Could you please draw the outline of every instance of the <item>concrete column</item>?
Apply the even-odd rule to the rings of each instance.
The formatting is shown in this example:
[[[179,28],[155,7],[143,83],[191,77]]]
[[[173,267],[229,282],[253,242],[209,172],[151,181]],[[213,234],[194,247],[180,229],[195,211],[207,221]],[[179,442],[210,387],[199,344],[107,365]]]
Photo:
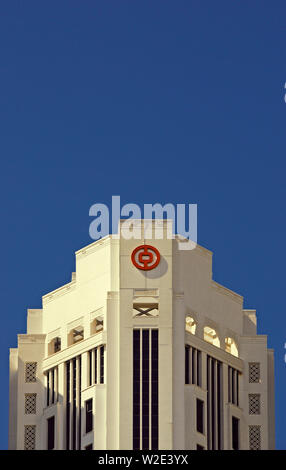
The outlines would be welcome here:
[[[89,354],[86,350],[86,352],[82,353],[81,357],[82,359],[82,375],[81,379],[82,383],[82,388],[83,390],[87,388],[89,385],[88,371],[89,365],[88,366],[89,356],[88,358]]]
[[[91,376],[91,383],[92,385],[99,382],[97,382],[97,377],[95,375],[95,365],[97,357],[97,349],[99,348],[94,348],[92,351],[90,358]]]
[[[201,354],[201,386],[205,391],[207,388],[207,355],[206,353],[202,351]]]
[[[119,343],[120,326],[119,325],[119,293],[115,292],[109,292],[106,305],[106,321],[107,335],[105,355],[104,359],[106,391],[107,402],[109,405],[106,411],[106,427],[107,425],[106,446],[107,449],[119,449],[119,417],[120,413],[119,396],[119,379],[120,371],[119,360],[120,356]],[[100,384],[100,348],[97,348],[97,368],[98,378],[97,383]],[[96,388],[101,390],[102,385],[100,385]]]
[[[174,294],[173,299],[173,449],[185,449],[185,414],[184,410],[185,394],[185,313],[184,298],[183,294]]]
[[[48,371],[49,377],[49,403],[47,403],[47,406],[50,406],[52,403],[52,370],[50,370]]]

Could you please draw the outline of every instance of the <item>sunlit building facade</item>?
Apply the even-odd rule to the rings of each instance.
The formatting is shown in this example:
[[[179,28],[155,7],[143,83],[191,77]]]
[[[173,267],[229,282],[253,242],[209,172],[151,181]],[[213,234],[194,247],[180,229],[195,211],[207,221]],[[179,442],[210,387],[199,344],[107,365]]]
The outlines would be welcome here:
[[[275,445],[274,418],[274,368],[273,351],[267,348],[267,337],[256,333],[256,311],[243,309],[243,297],[212,280],[212,253],[199,245],[193,250],[180,250],[177,237],[170,240],[167,236],[167,221],[155,222],[163,231],[163,239],[144,240],[141,221],[137,221],[137,239],[126,239],[123,232],[119,239],[108,236],[76,252],[76,270],[69,283],[42,297],[42,309],[28,310],[27,334],[18,335],[18,347],[10,350],[10,394],[9,449],[61,449],[74,450],[119,449],[273,449]]]

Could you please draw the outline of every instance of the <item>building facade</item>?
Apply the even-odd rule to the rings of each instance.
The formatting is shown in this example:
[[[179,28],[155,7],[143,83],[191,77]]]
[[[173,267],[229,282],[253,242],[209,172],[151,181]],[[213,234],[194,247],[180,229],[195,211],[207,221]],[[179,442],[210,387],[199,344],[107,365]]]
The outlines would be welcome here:
[[[273,449],[275,445],[274,416],[274,368],[273,351],[267,348],[267,337],[256,333],[256,311],[243,309],[243,298],[212,280],[212,253],[199,245],[193,250],[179,250],[178,237],[168,239],[168,221],[153,222],[153,227],[161,227],[163,234],[161,239],[144,240],[142,221],[138,221],[136,229],[137,239],[128,239],[124,234],[119,238],[108,236],[76,252],[76,272],[72,274],[71,282],[42,297],[42,310],[28,310],[27,334],[18,335],[18,347],[10,350],[10,386],[9,449],[167,449]]]

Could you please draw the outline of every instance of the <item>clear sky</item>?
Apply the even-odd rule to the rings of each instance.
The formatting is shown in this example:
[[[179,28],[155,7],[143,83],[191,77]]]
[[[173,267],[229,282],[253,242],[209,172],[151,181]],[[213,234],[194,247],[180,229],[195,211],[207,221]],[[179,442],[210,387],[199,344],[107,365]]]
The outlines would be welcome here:
[[[89,207],[96,202],[110,203],[112,195],[120,195],[123,203],[198,203],[198,242],[214,252],[214,279],[244,296],[246,308],[257,308],[259,334],[268,334],[269,347],[275,348],[276,380],[277,448],[286,448],[285,421],[285,299],[285,148],[286,104],[284,100],[286,76],[285,57],[285,27],[286,5],[284,0],[199,1],[139,0],[79,1],[68,0],[44,1],[0,1],[0,121],[1,271],[1,306],[3,318],[1,329],[1,415],[0,448],[7,448],[8,420],[8,348],[17,346],[17,335],[26,331],[26,308],[41,308],[41,296],[69,281],[74,267],[74,251],[89,243]]]

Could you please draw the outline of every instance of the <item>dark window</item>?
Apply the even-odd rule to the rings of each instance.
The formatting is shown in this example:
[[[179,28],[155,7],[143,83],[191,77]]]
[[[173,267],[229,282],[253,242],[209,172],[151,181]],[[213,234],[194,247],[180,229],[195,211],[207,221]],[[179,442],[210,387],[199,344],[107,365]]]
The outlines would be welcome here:
[[[76,425],[77,405],[76,401],[77,381],[77,363],[76,359],[73,359],[72,362],[73,371],[72,392],[72,446],[73,450],[76,450]]]
[[[143,329],[142,332],[139,330],[133,330],[133,450],[140,450],[140,438],[142,438],[142,450],[158,450],[158,355],[158,330],[148,329]],[[142,402],[142,410],[140,410],[140,402]],[[142,349],[142,358],[141,355],[141,347]]]
[[[61,349],[61,339],[60,337],[56,337],[54,341],[54,353],[59,352]]]
[[[217,431],[218,449],[221,449],[221,442],[222,438],[221,436],[222,432],[221,419],[221,407],[222,409],[221,402],[222,377],[221,374],[221,363],[217,362]]]
[[[88,373],[89,381],[89,386],[93,385],[92,384],[92,350],[90,350],[88,354],[88,363],[89,369]]]
[[[93,450],[93,446],[94,445],[90,444],[86,446],[85,449],[86,450]]]
[[[201,351],[197,350],[197,384],[200,388],[201,386]]]
[[[94,381],[96,385],[97,383],[97,354],[98,350],[96,349],[95,348],[94,355],[94,362],[95,360],[94,367]],[[102,384],[104,381],[104,362],[103,365],[103,380]],[[103,348],[103,355],[104,353],[104,346]],[[103,359],[104,361],[104,358]]]
[[[185,345],[185,384],[190,384],[190,364],[189,360],[190,354],[190,347],[187,345]]]
[[[50,400],[50,375],[48,371],[47,374],[47,388],[46,403],[48,407],[50,403],[49,404]]]
[[[192,384],[195,384],[196,383],[195,378],[195,372],[196,370],[195,365],[195,361],[196,349],[192,348],[191,347],[192,365]]]
[[[235,369],[230,366],[228,368],[228,398],[229,402],[237,406],[239,406],[239,372]]]
[[[140,450],[140,330],[134,330],[133,333],[133,450]]]
[[[207,441],[208,439],[207,446],[208,450],[220,450],[222,447],[222,434],[223,412],[222,402],[223,398],[222,379],[222,363],[207,355],[207,411]]]
[[[101,346],[100,349],[100,383],[103,384],[104,382],[104,346]]]
[[[205,432],[204,431],[204,422],[203,424],[204,418],[204,403],[202,400],[198,399],[197,400],[197,431],[201,433]]]
[[[78,448],[80,451],[81,447],[81,408],[80,403],[81,405],[81,384],[82,386],[81,379],[82,370],[81,355],[79,358],[79,412],[78,431]]]
[[[67,362],[66,365],[66,449],[69,450],[70,440],[70,362]]]
[[[54,404],[55,400],[55,371],[53,368],[52,373],[52,404]]]
[[[159,443],[158,442],[159,425],[158,408],[158,330],[153,329],[151,335],[151,357],[152,365],[151,363],[152,368],[151,377],[151,399],[152,397],[151,406],[151,446],[152,450],[158,450]]]
[[[55,439],[55,420],[54,416],[52,417],[51,417],[47,420],[48,432],[48,450],[52,450],[54,449]]]
[[[149,450],[149,330],[143,330],[142,335],[143,350],[142,351],[142,450]]]
[[[197,444],[197,450],[204,450],[204,447],[201,445]]]
[[[233,450],[239,450],[239,419],[235,417],[232,417],[232,444]]]
[[[93,427],[92,403],[92,399],[90,399],[85,402],[85,406],[86,424],[86,433],[92,431]]]

